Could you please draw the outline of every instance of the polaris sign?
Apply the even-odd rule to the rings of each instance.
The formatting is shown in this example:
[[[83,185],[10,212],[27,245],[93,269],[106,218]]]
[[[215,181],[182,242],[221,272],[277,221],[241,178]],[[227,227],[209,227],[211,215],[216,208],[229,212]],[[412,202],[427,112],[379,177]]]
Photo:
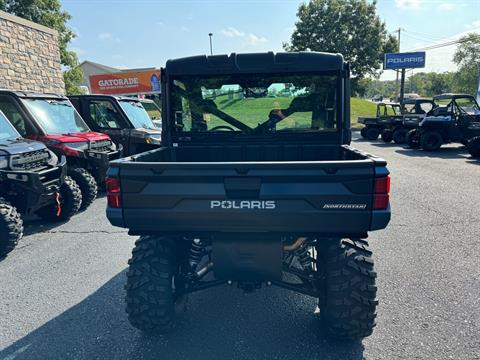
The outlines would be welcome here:
[[[417,68],[424,68],[425,64],[426,52],[413,52],[411,53],[386,53],[384,63],[384,69],[394,69]]]

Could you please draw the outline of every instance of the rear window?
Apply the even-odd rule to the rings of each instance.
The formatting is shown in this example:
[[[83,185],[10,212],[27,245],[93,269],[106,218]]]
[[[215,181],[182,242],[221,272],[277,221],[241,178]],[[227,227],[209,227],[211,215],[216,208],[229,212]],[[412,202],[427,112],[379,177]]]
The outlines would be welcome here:
[[[331,132],[337,130],[337,77],[329,75],[288,75],[282,74],[282,76],[266,75],[256,76],[252,75],[234,76],[224,76],[201,78],[190,77],[183,79],[174,80],[172,84],[172,114],[178,132],[212,132],[263,133],[279,131],[286,132]]]

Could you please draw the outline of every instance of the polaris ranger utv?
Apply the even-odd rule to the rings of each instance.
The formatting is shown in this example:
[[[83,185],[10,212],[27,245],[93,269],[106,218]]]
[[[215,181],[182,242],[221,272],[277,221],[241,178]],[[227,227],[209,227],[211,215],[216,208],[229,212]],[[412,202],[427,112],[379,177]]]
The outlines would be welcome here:
[[[20,214],[25,215],[35,214],[47,220],[66,220],[75,214],[79,209],[81,202],[81,196],[79,188],[71,178],[65,177],[66,169],[66,161],[64,157],[59,161],[56,155],[47,149],[44,144],[31,140],[23,139],[0,110],[0,259],[13,249],[22,236],[23,230],[23,222]]]
[[[402,121],[401,105],[397,103],[386,103],[382,102],[377,104],[376,117],[359,117],[357,122],[364,125],[361,131],[361,136],[369,140],[376,140],[382,134],[382,140],[389,143],[392,139],[392,133],[387,130],[396,124]]]
[[[66,97],[53,94],[38,94],[30,92],[19,92],[0,90],[0,108],[22,136],[43,142],[58,156],[66,155],[68,166],[68,175],[74,179],[80,187],[82,195],[82,210],[86,209],[97,196],[97,184],[103,184],[110,159],[119,159],[121,153],[107,135],[91,131]]]
[[[107,177],[107,217],[113,225],[130,229],[130,235],[140,235],[129,263],[126,290],[127,314],[132,325],[146,332],[167,332],[173,328],[175,307],[186,294],[222,284],[235,284],[247,293],[266,285],[274,285],[317,298],[323,323],[329,334],[342,338],[359,339],[370,335],[375,325],[377,300],[374,265],[367,241],[368,231],[386,228],[390,218],[389,191],[390,178],[385,161],[350,147],[350,91],[349,66],[340,55],[310,52],[266,53],[197,56],[168,61],[162,72],[162,148],[112,162]],[[272,96],[252,96],[260,90]]]
[[[480,108],[474,97],[470,95],[458,94],[442,94],[434,97],[434,101],[438,106],[429,112],[425,118],[418,124],[417,128],[410,130],[407,137],[408,145],[413,148],[421,147],[424,151],[437,151],[443,144],[454,142],[461,143],[467,146],[468,150],[473,157],[480,157]]]
[[[139,99],[128,97],[122,97],[107,95],[82,95],[78,96],[69,96],[70,100],[80,114],[85,120],[91,129],[109,135],[112,140],[118,145],[123,145],[123,155],[127,156],[132,155],[157,148],[160,144],[161,138],[161,130],[155,126]]]

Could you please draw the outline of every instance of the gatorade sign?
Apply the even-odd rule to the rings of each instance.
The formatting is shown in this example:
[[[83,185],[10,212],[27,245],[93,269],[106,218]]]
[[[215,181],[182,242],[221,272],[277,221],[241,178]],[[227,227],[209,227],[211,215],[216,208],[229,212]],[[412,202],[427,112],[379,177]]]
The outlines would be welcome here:
[[[93,75],[89,77],[91,92],[93,94],[143,94],[160,93],[160,70],[152,69],[154,70],[138,71],[127,71],[116,73]]]
[[[412,52],[410,53],[386,53],[384,63],[384,69],[394,69],[417,68],[424,68],[425,66],[426,52]]]

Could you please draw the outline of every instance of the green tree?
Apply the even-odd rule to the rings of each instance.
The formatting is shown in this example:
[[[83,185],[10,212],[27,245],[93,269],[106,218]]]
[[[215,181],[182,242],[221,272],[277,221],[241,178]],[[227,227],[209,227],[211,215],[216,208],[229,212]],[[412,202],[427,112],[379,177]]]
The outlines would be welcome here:
[[[78,66],[78,59],[76,53],[67,49],[68,44],[75,36],[72,30],[67,27],[67,21],[71,18],[70,14],[62,9],[59,0],[0,0],[0,9],[9,13],[57,30],[59,34],[59,43],[61,63],[64,67],[64,78],[67,94],[72,94],[83,93],[79,86],[83,76],[82,70]]]
[[[460,39],[460,43],[457,48],[454,55],[453,60],[458,65],[458,71],[455,77],[455,88],[456,92],[461,92],[469,94],[476,94],[479,75],[480,75],[480,34],[474,33],[470,33]]]
[[[354,90],[359,80],[369,75],[377,76],[385,53],[398,51],[398,41],[386,31],[386,26],[376,13],[376,1],[370,2],[366,0],[310,0],[310,2],[301,4],[298,9],[297,14],[298,18],[290,42],[283,45],[287,51],[303,51],[307,50],[324,52],[341,53],[346,60],[350,62],[352,74],[355,78],[353,84]]]

